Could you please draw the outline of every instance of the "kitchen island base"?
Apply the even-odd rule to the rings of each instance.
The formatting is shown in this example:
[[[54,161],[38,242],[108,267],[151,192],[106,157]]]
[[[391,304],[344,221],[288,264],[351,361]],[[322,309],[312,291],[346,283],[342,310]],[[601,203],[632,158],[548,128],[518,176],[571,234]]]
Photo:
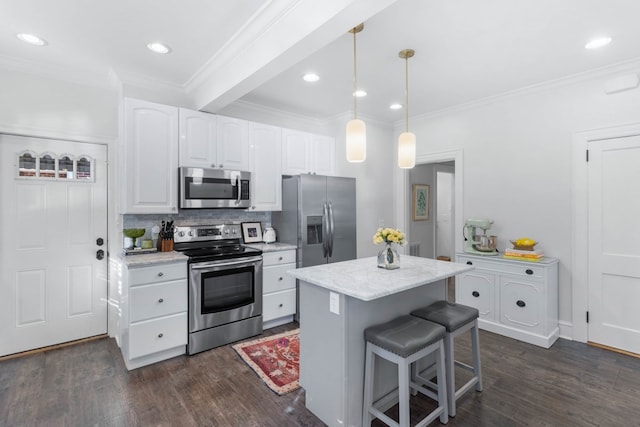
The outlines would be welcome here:
[[[376,299],[366,301],[332,291],[300,280],[300,385],[306,390],[306,407],[329,426],[360,426],[362,421],[362,408],[364,377],[365,347],[364,331],[367,327],[385,322],[436,301],[446,299],[446,279]],[[391,363],[382,360],[376,364],[374,398],[378,399],[392,391],[397,386],[397,371]],[[390,401],[387,406],[391,407],[396,402]]]

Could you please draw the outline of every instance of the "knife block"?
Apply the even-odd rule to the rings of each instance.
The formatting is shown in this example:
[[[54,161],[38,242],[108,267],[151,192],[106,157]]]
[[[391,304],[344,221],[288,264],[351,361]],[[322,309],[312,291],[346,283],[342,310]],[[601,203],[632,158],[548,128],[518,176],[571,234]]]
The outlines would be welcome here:
[[[171,239],[158,239],[157,246],[158,251],[163,252],[168,252],[173,251],[174,247],[174,241]]]

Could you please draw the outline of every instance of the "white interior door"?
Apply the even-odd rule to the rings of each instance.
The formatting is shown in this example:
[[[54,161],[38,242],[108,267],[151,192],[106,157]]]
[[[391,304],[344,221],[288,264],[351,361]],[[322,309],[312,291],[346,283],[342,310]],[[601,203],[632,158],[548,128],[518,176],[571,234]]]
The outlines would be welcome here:
[[[3,236],[0,243],[0,356],[106,333],[107,325],[107,205],[106,147],[101,145],[12,136],[0,134],[0,168],[1,184],[0,226]],[[104,259],[97,260],[97,250],[104,250]],[[99,238],[103,239],[102,245],[97,244]]]
[[[640,137],[634,136],[598,141],[589,143],[588,183],[589,263],[589,312],[588,339],[593,342],[640,354],[640,310],[637,305],[640,300],[640,228],[637,223],[640,210]]]
[[[454,167],[438,165],[436,168],[436,207],[437,211],[436,216],[436,256],[447,256],[454,260],[454,198]]]

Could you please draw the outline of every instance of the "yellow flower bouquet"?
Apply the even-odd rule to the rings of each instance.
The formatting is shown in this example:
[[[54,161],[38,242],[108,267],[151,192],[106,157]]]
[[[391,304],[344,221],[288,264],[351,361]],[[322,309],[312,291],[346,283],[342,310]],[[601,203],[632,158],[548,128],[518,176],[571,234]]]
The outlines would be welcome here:
[[[373,244],[388,243],[395,243],[400,245],[404,245],[407,243],[404,233],[397,229],[389,228],[378,228],[377,232],[373,235]]]

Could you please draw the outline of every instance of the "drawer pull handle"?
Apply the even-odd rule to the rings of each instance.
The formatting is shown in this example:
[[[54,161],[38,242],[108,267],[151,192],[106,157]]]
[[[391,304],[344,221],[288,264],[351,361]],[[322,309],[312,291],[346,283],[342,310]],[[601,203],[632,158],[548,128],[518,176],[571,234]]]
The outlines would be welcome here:
[[[280,305],[279,303],[279,308],[282,308],[283,306],[282,302]]]
[[[481,294],[477,291],[473,291],[472,294],[473,297],[479,297],[480,295]]]
[[[283,277],[279,277],[279,279],[277,280],[282,281],[283,279]]]
[[[282,261],[283,259],[283,257],[279,257],[279,261]]]
[[[533,270],[529,269],[528,269],[524,272],[528,275],[532,275],[533,274]]]
[[[159,303],[163,303],[164,301],[163,297],[162,299],[161,297],[158,301]]]
[[[466,264],[469,265],[473,265],[472,261],[467,261]]]
[[[158,336],[158,338],[162,338],[163,337],[163,333],[159,333]]]
[[[163,276],[163,272],[159,272],[158,275],[158,277],[162,277]]]
[[[519,299],[516,303],[517,306],[520,307],[525,307],[526,305],[526,303],[524,301],[520,300]]]

